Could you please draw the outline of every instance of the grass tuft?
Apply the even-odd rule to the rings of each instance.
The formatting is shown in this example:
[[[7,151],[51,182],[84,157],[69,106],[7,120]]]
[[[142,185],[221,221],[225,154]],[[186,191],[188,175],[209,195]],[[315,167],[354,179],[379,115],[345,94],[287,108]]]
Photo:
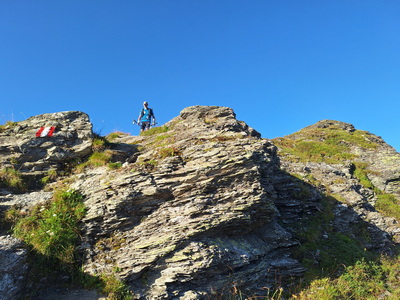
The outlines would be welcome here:
[[[45,184],[52,182],[53,182],[57,179],[58,175],[58,173],[56,169],[49,169],[46,176],[44,176],[41,180],[42,183]]]
[[[94,168],[103,166],[107,166],[110,162],[112,157],[112,152],[108,150],[100,152],[93,152],[86,162],[77,165],[75,169],[77,173],[81,173],[82,172],[86,169]]]
[[[162,148],[158,150],[158,156],[162,159],[164,158],[178,156],[182,154],[181,150],[176,147],[165,147],[167,148]]]
[[[1,125],[0,126],[0,132],[3,132],[8,129],[11,129],[17,126],[18,122],[7,121],[5,124]]]
[[[329,278],[323,278],[313,281],[309,287],[291,299],[298,299],[302,300],[309,299],[321,299],[325,300],[332,299],[352,299],[356,300],[375,299],[399,299],[400,293],[399,274],[400,258],[388,258],[382,257],[379,262],[367,261],[364,259],[357,261],[354,265],[347,267],[345,271],[342,275],[335,279]]]
[[[13,222],[13,234],[22,240],[34,250],[31,252],[32,280],[40,282],[44,277],[48,277],[55,272],[59,273],[67,272],[71,278],[72,282],[85,288],[98,290],[101,293],[107,295],[107,299],[120,300],[128,300],[133,299],[133,295],[125,284],[113,275],[109,275],[93,276],[85,273],[80,269],[80,265],[76,251],[76,246],[80,236],[79,221],[84,217],[86,210],[83,202],[84,196],[76,190],[68,189],[65,187],[54,192],[53,200],[33,207],[29,213],[25,214],[14,208],[10,209],[6,215],[7,222]]]
[[[112,142],[121,137],[125,135],[126,135],[128,134],[118,131],[114,132],[113,132],[107,135],[106,138],[107,141]]]
[[[154,127],[146,131],[141,132],[140,135],[141,136],[151,136],[157,134],[164,133],[170,130],[170,128],[169,127],[164,125],[165,126],[155,127]]]
[[[83,203],[83,195],[74,190],[69,190],[63,189],[55,192],[52,201],[34,207],[27,216],[23,217],[18,220],[13,228],[14,235],[22,240],[33,248],[37,252],[48,257],[54,258],[66,263],[71,263],[74,259],[74,254],[75,244],[79,237],[78,221],[82,219],[85,214],[85,207]]]
[[[393,217],[399,222],[400,222],[400,204],[398,200],[394,195],[382,193],[383,194],[377,195],[378,199],[375,206],[377,209],[379,211],[386,216]]]
[[[116,276],[112,275],[102,275],[100,277],[102,281],[102,290],[101,288],[102,293],[106,294],[108,295],[107,299],[112,300],[128,300],[133,299],[133,295],[130,291],[127,285],[120,281]]]
[[[16,170],[12,167],[6,167],[0,170],[0,180],[4,185],[17,191],[21,191],[22,192],[27,190],[27,186],[23,179],[22,178],[21,173]]]

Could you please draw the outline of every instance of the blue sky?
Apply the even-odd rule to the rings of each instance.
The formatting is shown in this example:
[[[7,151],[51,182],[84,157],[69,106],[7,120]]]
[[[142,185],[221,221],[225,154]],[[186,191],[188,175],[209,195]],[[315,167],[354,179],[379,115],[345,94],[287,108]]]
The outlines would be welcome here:
[[[380,136],[399,151],[400,141],[397,135],[400,128],[400,2],[392,0],[301,1],[249,0],[245,1],[225,0],[71,0],[67,1],[41,0],[0,0],[0,124],[9,120],[20,121],[37,114],[70,110],[86,111],[93,123],[95,131],[104,135],[114,131],[122,131],[137,135],[139,127],[132,125],[132,119],[137,118],[143,101],[147,100],[153,109],[160,125],[178,115],[183,108],[194,105],[215,105],[232,107],[240,120],[247,122],[267,139],[289,134],[323,119],[331,119],[352,123],[358,129],[369,131]]]

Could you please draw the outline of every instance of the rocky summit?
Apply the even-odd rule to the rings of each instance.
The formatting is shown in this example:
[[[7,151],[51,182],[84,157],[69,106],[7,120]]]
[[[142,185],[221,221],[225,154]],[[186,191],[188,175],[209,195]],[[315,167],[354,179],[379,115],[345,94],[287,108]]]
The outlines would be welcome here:
[[[11,235],[9,211],[13,210],[21,219],[50,201],[61,185],[84,196],[85,212],[78,224],[79,236],[75,244],[75,264],[82,266],[83,273],[94,278],[114,277],[124,284],[132,299],[228,299],[234,290],[250,296],[267,295],[268,291],[281,290],[288,291],[310,275],[309,269],[331,268],[339,273],[344,263],[350,264],[371,254],[395,255],[400,239],[398,204],[400,197],[400,154],[374,134],[356,129],[351,124],[329,120],[323,120],[291,135],[273,140],[263,139],[257,131],[238,119],[231,108],[212,106],[193,106],[185,109],[175,118],[164,125],[135,136],[118,132],[101,139],[92,133],[92,126],[87,115],[79,112],[66,112],[36,116],[21,122],[3,125],[0,130],[1,191],[0,206],[3,217],[0,241],[0,299],[15,299],[19,297],[42,299],[55,288],[50,275],[34,281],[32,275],[37,267],[30,256],[36,249],[25,240]],[[73,279],[61,269],[53,275],[64,287]],[[29,184],[13,185],[9,174],[11,169],[23,179],[29,178]],[[43,127],[54,127],[53,135],[41,137],[38,132]],[[387,198],[394,207],[388,211]],[[101,154],[105,163],[97,163]]]

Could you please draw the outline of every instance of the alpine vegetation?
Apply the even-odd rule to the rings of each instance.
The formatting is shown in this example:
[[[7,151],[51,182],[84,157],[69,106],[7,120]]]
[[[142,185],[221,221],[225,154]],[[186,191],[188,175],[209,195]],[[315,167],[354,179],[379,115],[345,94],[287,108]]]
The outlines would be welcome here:
[[[4,250],[0,262],[7,267],[0,270],[0,284],[9,294],[0,290],[0,299],[12,299],[51,296],[55,287],[64,294],[85,293],[111,299],[389,299],[400,298],[399,270],[400,214],[400,154],[378,136],[340,121],[323,120],[290,135],[270,140],[262,138],[259,132],[237,119],[232,109],[218,106],[194,106],[183,109],[178,116],[161,126],[144,130],[137,136],[119,132],[103,137],[92,132],[92,126],[87,115],[78,111],[40,115],[18,123],[1,126],[0,211],[2,216],[0,246]],[[36,136],[41,127],[55,127],[52,136]]]

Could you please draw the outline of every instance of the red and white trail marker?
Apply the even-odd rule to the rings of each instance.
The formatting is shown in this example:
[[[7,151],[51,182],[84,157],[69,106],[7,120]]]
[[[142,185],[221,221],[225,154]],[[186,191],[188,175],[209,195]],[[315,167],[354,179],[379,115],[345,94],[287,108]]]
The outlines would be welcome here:
[[[54,126],[50,126],[52,127],[41,127],[36,133],[36,137],[50,137],[52,136],[54,132],[56,127]]]

